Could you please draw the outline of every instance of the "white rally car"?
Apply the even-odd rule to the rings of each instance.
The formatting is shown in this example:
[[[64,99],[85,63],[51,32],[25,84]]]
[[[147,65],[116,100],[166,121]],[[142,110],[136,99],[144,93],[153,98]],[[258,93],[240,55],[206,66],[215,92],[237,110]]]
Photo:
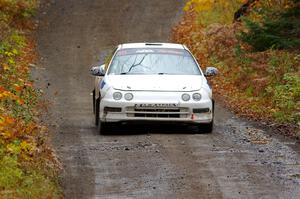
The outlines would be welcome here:
[[[175,122],[195,124],[199,126],[199,132],[212,132],[214,115],[214,102],[212,96],[212,91],[205,76],[211,76],[217,74],[217,69],[209,66],[203,74],[199,65],[186,46],[180,44],[162,43],[128,43],[130,44],[120,44],[114,52],[109,64],[105,68],[105,65],[98,66],[91,68],[91,73],[96,76],[93,94],[93,103],[95,115],[95,122],[99,127],[100,133],[105,133],[107,127],[112,124],[119,122],[153,121],[160,122]]]

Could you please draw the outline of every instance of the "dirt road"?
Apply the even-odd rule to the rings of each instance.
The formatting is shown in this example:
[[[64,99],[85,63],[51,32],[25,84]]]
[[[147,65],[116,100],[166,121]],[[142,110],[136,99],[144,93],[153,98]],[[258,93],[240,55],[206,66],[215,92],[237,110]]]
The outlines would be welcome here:
[[[39,15],[38,48],[41,58],[38,73],[38,84],[45,90],[46,96],[52,103],[51,112],[46,118],[55,133],[53,142],[64,166],[62,181],[65,197],[70,199],[81,198],[300,198],[300,168],[299,143],[281,139],[236,117],[220,106],[216,107],[216,125],[213,134],[196,134],[193,128],[178,126],[147,126],[121,127],[118,134],[100,137],[93,123],[92,102],[91,93],[94,78],[89,75],[89,68],[94,64],[102,62],[105,54],[117,43],[145,41],[167,41],[171,25],[177,20],[183,3],[177,0],[72,0],[42,0],[43,6]]]

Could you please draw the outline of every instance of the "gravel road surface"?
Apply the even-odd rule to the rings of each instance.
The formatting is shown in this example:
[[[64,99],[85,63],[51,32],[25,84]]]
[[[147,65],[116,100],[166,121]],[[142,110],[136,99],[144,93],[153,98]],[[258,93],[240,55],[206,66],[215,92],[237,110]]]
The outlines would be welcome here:
[[[152,41],[168,41],[171,27],[180,17],[183,1],[172,0],[42,0],[42,6],[39,16],[39,29],[37,35],[40,58],[40,67],[37,71],[38,85],[45,90],[46,96],[51,102],[51,111],[46,117],[54,132],[53,143],[64,166],[61,182],[64,189],[65,198],[71,199],[122,198],[270,198],[300,198],[300,145],[292,140],[280,138],[250,122],[238,118],[217,104],[216,112],[215,131],[211,134],[199,134],[191,127],[167,125],[121,126],[112,135],[104,136],[99,135],[93,122],[91,90],[93,86],[93,77],[89,75],[90,66],[102,62],[105,55],[118,43]]]

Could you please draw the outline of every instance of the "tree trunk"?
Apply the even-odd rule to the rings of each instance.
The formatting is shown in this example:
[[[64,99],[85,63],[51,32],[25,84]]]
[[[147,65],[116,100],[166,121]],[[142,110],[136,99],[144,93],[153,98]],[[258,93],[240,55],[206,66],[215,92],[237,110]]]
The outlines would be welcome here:
[[[241,6],[234,14],[234,22],[239,21],[240,21],[240,18],[248,13],[251,7],[258,1],[260,0],[249,0]]]

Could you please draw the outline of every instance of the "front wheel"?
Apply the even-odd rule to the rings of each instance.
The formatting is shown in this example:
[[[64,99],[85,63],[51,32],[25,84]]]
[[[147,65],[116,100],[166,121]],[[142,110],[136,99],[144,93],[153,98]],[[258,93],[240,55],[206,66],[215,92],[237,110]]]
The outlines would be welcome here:
[[[100,105],[100,98],[97,98],[95,101],[95,125],[98,126],[99,124],[99,119]]]
[[[200,124],[198,125],[199,131],[199,132],[208,133],[212,133],[213,129],[213,124],[214,124],[213,120],[209,123],[204,124]]]
[[[98,130],[100,135],[104,135],[107,134],[108,129],[109,127],[108,123],[99,121]]]
[[[213,116],[212,117],[212,121],[209,123],[199,124],[198,126],[200,134],[201,132],[206,133],[212,133],[214,124],[214,116],[215,102],[216,101],[212,100],[212,112]]]
[[[93,112],[95,115],[95,107],[96,103],[95,94],[95,88],[92,93],[93,99]]]

